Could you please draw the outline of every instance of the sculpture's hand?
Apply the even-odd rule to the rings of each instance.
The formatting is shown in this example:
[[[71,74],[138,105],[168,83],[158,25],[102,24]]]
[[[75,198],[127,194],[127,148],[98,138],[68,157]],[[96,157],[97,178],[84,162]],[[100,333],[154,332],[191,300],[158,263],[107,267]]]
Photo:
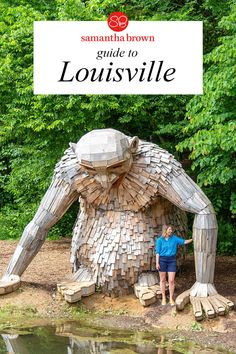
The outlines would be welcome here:
[[[207,318],[212,318],[218,315],[223,315],[230,309],[234,308],[234,303],[226,298],[218,294],[213,284],[209,284],[196,282],[191,289],[188,290],[179,295],[176,299],[176,306],[178,310],[183,310],[184,306],[190,302],[191,302],[196,320],[198,321],[204,319],[204,313]],[[203,295],[207,292],[206,296]]]
[[[17,275],[12,275],[6,276],[6,275],[1,279],[0,280],[0,293],[1,295],[5,294],[10,293],[18,289],[20,285],[21,281],[20,282],[20,277]]]

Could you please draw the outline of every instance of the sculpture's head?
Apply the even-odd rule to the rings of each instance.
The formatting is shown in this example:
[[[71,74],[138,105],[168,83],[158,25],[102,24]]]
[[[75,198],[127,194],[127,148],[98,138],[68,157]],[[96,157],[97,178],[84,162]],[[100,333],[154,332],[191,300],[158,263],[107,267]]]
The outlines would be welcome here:
[[[136,136],[130,140],[125,134],[113,129],[101,129],[97,130],[94,130],[84,135],[78,142],[75,147],[75,152],[80,163],[102,186],[104,189],[108,189],[122,176],[129,171],[133,160],[132,155],[137,149],[139,140]]]

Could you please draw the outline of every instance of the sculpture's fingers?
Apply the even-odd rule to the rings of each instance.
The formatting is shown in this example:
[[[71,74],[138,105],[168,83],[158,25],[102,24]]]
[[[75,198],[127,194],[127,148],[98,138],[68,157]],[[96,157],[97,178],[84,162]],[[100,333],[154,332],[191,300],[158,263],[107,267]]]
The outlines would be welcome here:
[[[185,291],[178,296],[175,301],[176,305],[176,308],[179,310],[183,310],[186,304],[189,303],[190,299],[189,301],[190,295],[190,290],[187,290]]]
[[[67,302],[72,303],[79,301],[82,297],[90,296],[91,295],[95,293],[95,283],[90,281],[91,282],[82,281],[84,282],[78,282],[69,280],[60,284],[58,284],[58,290],[64,297]]]
[[[143,288],[139,291],[138,296],[140,303],[145,307],[150,305],[156,302],[156,296],[155,292],[150,289],[151,288],[145,287],[141,287]]]
[[[17,275],[15,275],[11,274],[13,275],[2,277],[4,278],[0,280],[0,295],[2,295],[10,293],[16,290],[20,287],[21,281],[20,277]]]
[[[210,298],[200,298],[201,303],[202,307],[203,308],[207,318],[214,318],[216,314],[215,310],[210,301],[209,302]]]
[[[201,300],[199,298],[195,297],[190,297],[190,301],[193,307],[193,309],[194,315],[196,320],[199,321],[203,319],[203,313],[201,304]]]
[[[218,297],[211,296],[210,295],[209,300],[214,308],[215,312],[219,315],[224,315],[225,313],[225,306],[216,298]]]
[[[222,304],[230,309],[233,309],[234,307],[234,303],[226,298],[222,296],[219,294],[215,295],[212,297],[214,298],[221,302]]]

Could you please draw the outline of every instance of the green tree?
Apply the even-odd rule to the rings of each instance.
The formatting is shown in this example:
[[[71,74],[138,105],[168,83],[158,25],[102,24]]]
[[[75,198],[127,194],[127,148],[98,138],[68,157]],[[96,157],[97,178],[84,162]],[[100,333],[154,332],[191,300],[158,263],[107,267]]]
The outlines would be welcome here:
[[[202,186],[206,186],[206,190],[216,209],[223,224],[228,222],[232,224],[236,213],[236,194],[235,187],[236,165],[236,123],[235,119],[236,113],[235,95],[236,91],[236,84],[235,80],[236,72],[236,64],[235,60],[236,54],[236,6],[232,5],[231,11],[229,15],[222,18],[219,23],[219,27],[222,31],[223,35],[219,38],[219,43],[210,53],[205,56],[205,63],[207,68],[204,77],[204,95],[194,97],[187,106],[187,118],[184,130],[186,137],[182,142],[178,144],[178,149],[182,152],[185,148],[190,150],[190,157],[193,161],[192,167],[197,175],[198,183]],[[230,232],[221,227],[222,231],[221,237],[224,232],[231,235],[231,245],[227,245],[236,251],[236,245],[235,230]]]
[[[108,14],[118,9],[128,14],[130,20],[203,20],[205,33],[204,52],[210,53],[205,65],[209,71],[209,85],[216,66],[220,76],[224,75],[223,64],[211,60],[212,50],[217,44],[218,37],[226,34],[231,37],[232,29],[217,25],[223,16],[229,13],[229,1],[220,4],[215,0],[194,1],[190,0],[167,1],[133,0],[127,2],[123,0],[91,0],[87,1],[75,0],[38,1],[34,0],[3,0],[0,4],[0,91],[1,95],[0,116],[0,238],[11,237],[19,237],[24,227],[33,215],[42,196],[49,184],[55,164],[68,146],[69,141],[75,142],[86,132],[95,128],[113,127],[131,135],[138,135],[141,139],[151,140],[172,152],[179,159],[189,162],[185,142],[178,152],[175,147],[184,137],[191,138],[198,130],[183,127],[187,124],[184,120],[189,100],[188,111],[195,117],[194,105],[202,98],[187,96],[102,95],[67,95],[63,96],[53,95],[49,96],[33,94],[33,21],[48,20],[106,20]],[[54,230],[56,235],[70,233],[75,216],[72,211]],[[211,186],[206,190],[224,214],[229,206],[229,201],[222,196],[220,190],[213,196]],[[193,178],[200,172],[196,164]],[[226,182],[230,192],[230,178]],[[211,99],[210,93],[205,100]],[[206,156],[200,155],[199,161]],[[220,45],[226,45],[223,41]]]

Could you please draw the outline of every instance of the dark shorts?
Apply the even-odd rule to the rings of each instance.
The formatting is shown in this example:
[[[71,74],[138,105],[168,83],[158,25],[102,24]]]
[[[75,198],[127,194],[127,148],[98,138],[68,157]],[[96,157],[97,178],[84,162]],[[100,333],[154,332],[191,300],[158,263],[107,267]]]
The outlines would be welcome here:
[[[176,256],[160,256],[160,261],[159,259],[160,265],[160,271],[163,272],[176,272],[177,267],[176,266]]]

